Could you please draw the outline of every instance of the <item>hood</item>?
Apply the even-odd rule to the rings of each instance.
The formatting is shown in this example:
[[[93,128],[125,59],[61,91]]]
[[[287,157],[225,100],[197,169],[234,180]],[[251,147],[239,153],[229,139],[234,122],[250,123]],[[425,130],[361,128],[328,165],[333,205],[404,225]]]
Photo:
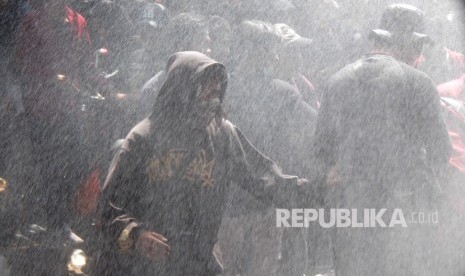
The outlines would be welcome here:
[[[166,79],[159,91],[151,116],[153,118],[157,117],[166,120],[184,122],[191,114],[197,100],[197,87],[203,81],[209,78],[215,77],[220,79],[222,84],[220,94],[220,101],[223,101],[225,92],[227,85],[227,74],[224,65],[199,52],[189,51],[176,53],[169,58],[166,69],[167,75]],[[222,110],[218,110],[217,116],[222,116]]]

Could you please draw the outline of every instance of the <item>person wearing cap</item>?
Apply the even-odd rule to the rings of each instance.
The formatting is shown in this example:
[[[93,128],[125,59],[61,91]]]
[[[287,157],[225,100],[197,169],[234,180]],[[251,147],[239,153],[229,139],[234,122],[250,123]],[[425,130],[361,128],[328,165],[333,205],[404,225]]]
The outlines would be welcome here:
[[[438,275],[435,250],[433,235],[435,226],[408,224],[412,212],[431,212],[437,209],[437,201],[441,194],[436,175],[440,175],[447,165],[451,150],[451,145],[441,111],[438,93],[431,79],[412,65],[421,53],[423,44],[433,42],[423,31],[424,14],[419,8],[403,4],[395,4],[387,7],[382,17],[379,29],[371,31],[370,36],[374,44],[373,50],[357,61],[348,65],[331,77],[324,90],[311,153],[315,160],[309,168],[310,180],[326,191],[326,204],[332,207],[358,210],[358,219],[365,209],[372,208],[378,211],[387,208],[382,220],[389,226],[394,209],[399,208],[405,216],[406,228],[404,224],[385,228],[376,223],[373,227],[362,227],[334,228],[333,242],[335,255],[335,267],[337,275]],[[326,183],[330,174],[335,180],[331,189]]]
[[[278,77],[289,82],[302,97],[302,99],[314,109],[318,110],[318,99],[315,87],[314,86],[307,77],[302,74],[304,65],[303,62],[302,52],[309,48],[313,44],[313,40],[299,35],[289,25],[282,23],[278,23],[273,25],[281,40],[280,47],[278,47],[279,65],[277,66],[278,72]]]

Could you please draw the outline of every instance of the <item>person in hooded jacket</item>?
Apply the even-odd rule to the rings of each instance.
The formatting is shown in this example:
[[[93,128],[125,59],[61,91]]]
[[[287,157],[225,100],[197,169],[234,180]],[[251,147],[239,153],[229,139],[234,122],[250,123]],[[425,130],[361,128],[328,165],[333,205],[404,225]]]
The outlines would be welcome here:
[[[158,94],[152,114],[134,127],[126,138],[122,147],[114,158],[104,185],[100,213],[102,229],[106,244],[98,268],[98,275],[196,275],[200,276],[215,275],[221,272],[221,267],[212,252],[223,215],[229,184],[232,180],[265,203],[286,206],[287,200],[283,191],[289,189],[302,194],[306,188],[305,180],[282,174],[276,164],[256,150],[238,128],[224,118],[221,106],[224,98],[227,82],[227,74],[223,65],[198,52],[178,52],[169,59],[167,77]]]
[[[380,23],[380,28],[372,31],[370,36],[374,43],[373,51],[355,62],[346,66],[331,78],[324,91],[315,133],[314,145],[312,151],[315,161],[309,170],[312,182],[327,188],[326,181],[330,178],[335,179],[326,199],[332,208],[357,209],[360,215],[365,209],[386,210],[381,219],[389,226],[395,209],[401,209],[405,219],[403,224],[385,228],[378,224],[357,228],[334,228],[335,266],[337,275],[438,275],[439,263],[434,262],[437,256],[434,234],[435,225],[407,224],[414,212],[430,213],[437,209],[442,193],[437,181],[447,164],[451,151],[451,145],[440,108],[438,93],[431,79],[426,75],[412,66],[420,54],[423,46],[431,39],[422,33],[424,14],[419,8],[403,4],[393,4],[386,9]]]

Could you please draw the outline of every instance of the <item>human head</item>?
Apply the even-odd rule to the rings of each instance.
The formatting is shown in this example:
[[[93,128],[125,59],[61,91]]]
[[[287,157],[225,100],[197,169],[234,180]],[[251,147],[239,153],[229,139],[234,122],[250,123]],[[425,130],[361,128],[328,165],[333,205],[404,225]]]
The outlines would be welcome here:
[[[170,57],[167,66],[167,77],[158,94],[153,112],[153,116],[162,115],[164,120],[173,121],[188,128],[205,128],[216,118],[217,122],[221,120],[223,113],[221,107],[227,84],[227,74],[224,66],[200,52],[188,51],[184,52],[179,52]]]
[[[115,50],[123,50],[121,48],[127,47],[125,44],[128,40],[128,38],[134,35],[134,27],[131,20],[123,7],[111,0],[102,0],[96,4],[89,12],[88,21],[91,30],[94,44],[98,47],[111,47]]]
[[[140,38],[150,44],[159,38],[161,31],[170,21],[170,15],[167,9],[161,4],[154,2],[151,0],[137,0],[135,3],[133,2],[128,3],[132,8],[129,13],[130,16],[133,21]]]
[[[394,57],[411,65],[421,54],[423,45],[429,43],[433,43],[430,37],[424,34],[425,22],[423,11],[413,6],[405,4],[394,4],[388,6],[384,12],[378,29],[372,30],[369,35],[369,38],[373,40],[376,48],[381,48],[390,51]]]
[[[301,52],[313,44],[313,40],[308,38],[302,37],[289,26],[286,24],[278,23],[273,25],[277,34],[280,36],[281,40],[280,46],[278,48],[279,64],[278,68],[279,68],[280,77],[286,78],[295,76],[294,74],[300,73],[303,68],[303,58]]]
[[[166,26],[163,31],[163,39],[164,43],[162,51],[163,58],[167,58],[174,53],[182,51],[194,51],[205,52],[209,47],[209,40],[208,31],[206,25],[206,19],[201,15],[193,13],[181,13],[172,18],[170,22]]]
[[[239,27],[237,34],[238,35],[237,46],[236,48],[238,52],[234,54],[238,59],[238,68],[239,72],[247,74],[255,74],[258,72],[264,73],[267,77],[274,77],[274,71],[278,60],[277,49],[280,39],[274,30],[273,25],[267,22],[256,20],[248,20],[242,22]]]

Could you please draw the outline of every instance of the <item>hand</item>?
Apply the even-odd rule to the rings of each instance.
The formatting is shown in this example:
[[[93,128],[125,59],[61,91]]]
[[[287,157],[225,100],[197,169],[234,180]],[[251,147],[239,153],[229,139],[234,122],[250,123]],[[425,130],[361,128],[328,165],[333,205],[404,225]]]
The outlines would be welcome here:
[[[326,185],[327,185],[330,187],[336,187],[342,184],[342,177],[338,175],[337,171],[334,167],[330,172],[328,176]]]
[[[297,185],[299,186],[304,185],[308,185],[308,180],[305,178],[299,178],[297,181]]]
[[[119,92],[114,95],[115,99],[119,100],[123,100],[127,98],[128,96],[128,94],[120,92]]]
[[[161,261],[165,261],[169,255],[171,250],[170,246],[165,242],[169,241],[162,235],[155,232],[147,231],[143,231],[139,236],[136,243],[136,250],[142,255],[153,261],[157,262]]]

